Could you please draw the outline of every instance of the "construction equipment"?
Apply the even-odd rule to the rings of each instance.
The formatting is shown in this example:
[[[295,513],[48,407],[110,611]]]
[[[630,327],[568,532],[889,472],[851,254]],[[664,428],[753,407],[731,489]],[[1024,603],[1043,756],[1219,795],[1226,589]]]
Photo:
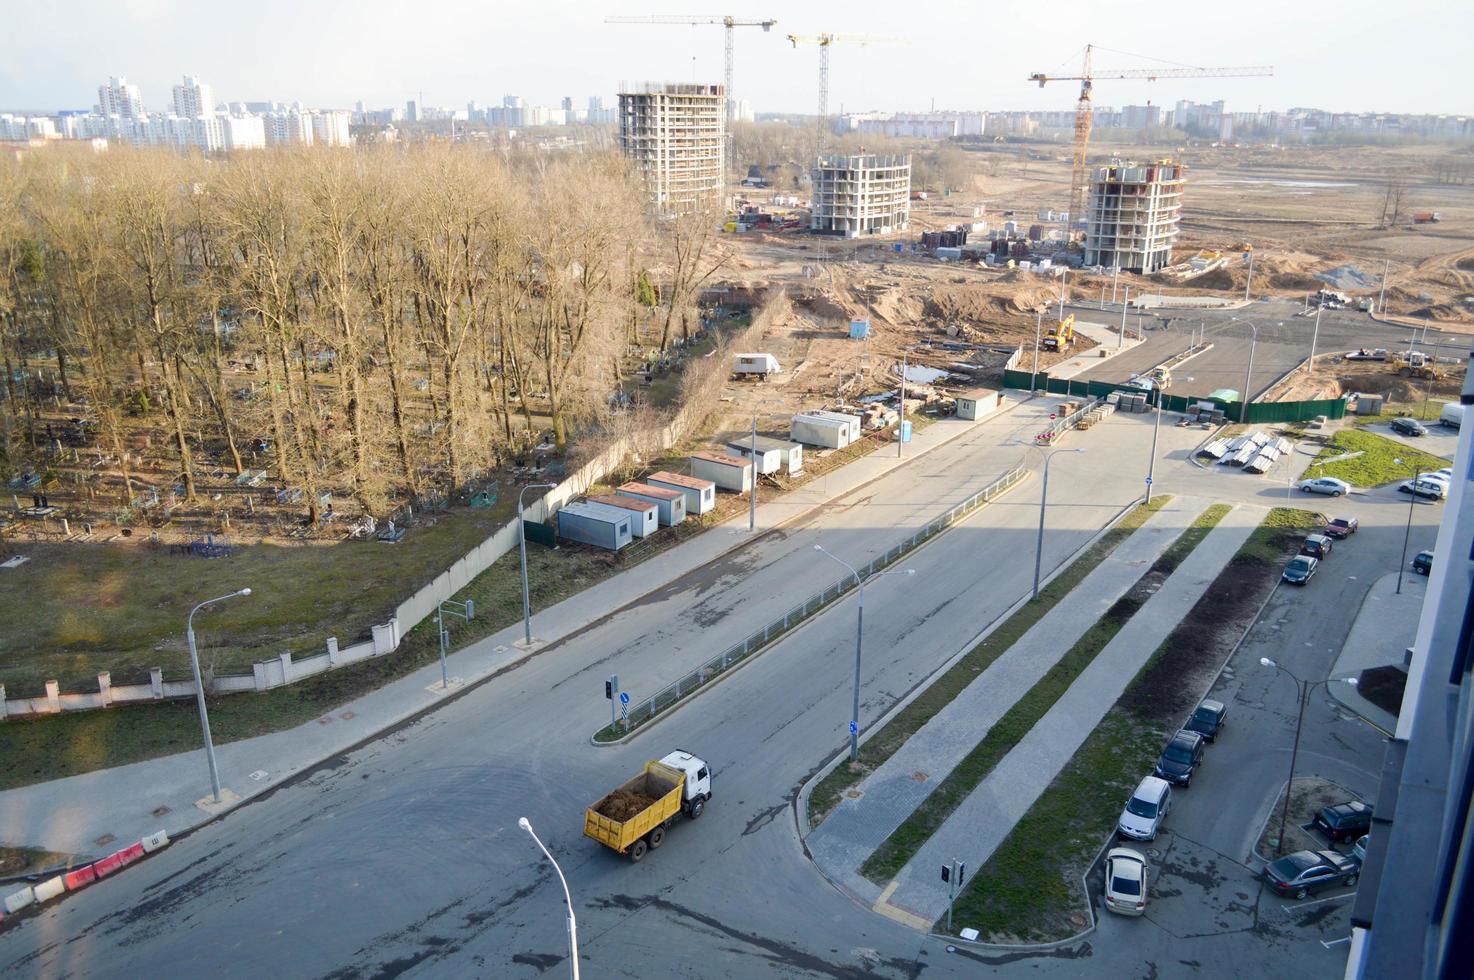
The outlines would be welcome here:
[[[1391,369],[1403,377],[1413,377],[1425,379],[1433,379],[1440,376],[1434,360],[1423,351],[1407,351],[1394,353],[1391,362]]]
[[[647,762],[643,771],[604,796],[586,811],[585,835],[629,858],[633,862],[639,862],[647,852],[661,846],[668,828],[682,812],[691,820],[699,818],[711,796],[711,772],[706,762],[684,751],[674,751],[658,761]]]
[[[1073,345],[1075,337],[1074,323],[1075,319],[1074,314],[1070,314],[1055,325],[1050,327],[1042,342],[1043,349],[1049,351],[1057,351]]]
[[[1081,81],[1075,125],[1074,154],[1069,213],[1071,229],[1084,223],[1085,164],[1087,148],[1092,125],[1092,92],[1094,79],[1143,79],[1151,81],[1161,78],[1238,77],[1267,76],[1273,74],[1273,68],[1267,66],[1215,68],[1183,67],[1115,70],[1094,73],[1091,62],[1094,45],[1085,45],[1082,72],[1078,75],[1052,75],[1034,72],[1028,79],[1037,82],[1041,88],[1049,81]]]
[[[605,23],[618,24],[652,24],[697,26],[708,25],[722,25],[725,29],[725,73],[724,77],[726,97],[730,106],[733,98],[734,52],[734,28],[750,26],[761,27],[766,33],[777,23],[776,19],[746,19],[729,16],[692,17],[676,15],[651,15],[647,16],[618,16],[606,18]]]
[[[827,110],[829,67],[829,48],[834,43],[850,43],[863,45],[896,42],[901,39],[886,37],[824,33],[812,36],[787,35],[787,38],[795,49],[801,44],[817,44],[820,49],[820,71],[818,97],[818,121],[819,145],[821,153],[827,126]]]

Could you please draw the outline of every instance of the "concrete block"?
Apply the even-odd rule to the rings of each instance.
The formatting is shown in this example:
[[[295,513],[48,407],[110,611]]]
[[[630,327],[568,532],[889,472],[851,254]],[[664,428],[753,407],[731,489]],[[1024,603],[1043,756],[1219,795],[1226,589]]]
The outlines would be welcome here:
[[[50,711],[57,712],[61,711],[59,684],[57,680],[47,680],[45,683],[45,697]]]
[[[144,849],[145,853],[152,853],[165,847],[171,842],[165,830],[161,830],[143,838],[141,842]]]
[[[150,669],[150,683],[154,699],[162,699],[164,695],[162,672],[161,668],[157,667]]]
[[[104,671],[97,674],[99,690],[99,700],[102,707],[107,707],[113,702],[112,687],[111,683],[110,672]]]
[[[255,684],[255,689],[259,692],[268,690],[269,686],[266,674],[266,666],[264,662],[257,662],[253,664],[253,676]]]
[[[336,666],[339,662],[339,643],[337,637],[329,637],[326,642],[327,654],[330,665]]]
[[[64,876],[58,875],[34,886],[33,890],[34,898],[37,903],[45,902],[62,894],[65,890]]]
[[[4,900],[4,908],[7,914],[12,914],[32,904],[35,899],[33,887],[27,886],[6,896]]]
[[[389,623],[372,626],[372,632],[375,656],[391,652],[396,648],[394,623],[397,621],[392,619]]]

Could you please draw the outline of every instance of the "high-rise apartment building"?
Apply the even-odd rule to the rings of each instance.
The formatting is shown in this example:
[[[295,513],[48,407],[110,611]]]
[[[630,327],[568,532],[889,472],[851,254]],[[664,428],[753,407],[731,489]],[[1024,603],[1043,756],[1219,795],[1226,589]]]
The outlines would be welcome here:
[[[1141,164],[1115,159],[1105,166],[1095,168],[1090,178],[1086,211],[1085,264],[1121,269],[1143,274],[1155,273],[1171,263],[1171,250],[1177,237],[1186,167],[1167,159]]]
[[[215,114],[215,105],[212,88],[209,84],[201,82],[197,76],[184,76],[183,84],[173,86],[173,104],[175,114],[187,120]]]
[[[649,201],[658,212],[677,215],[697,211],[718,201],[723,187],[726,101],[724,86],[711,84],[651,83],[632,87],[619,94],[619,146],[643,177]]]
[[[351,146],[353,142],[350,129],[350,114],[342,111],[318,111],[310,114],[314,142],[321,145],[332,146]]]
[[[128,119],[138,119],[143,117],[145,112],[139,86],[128,83],[124,76],[114,76],[98,88],[98,113],[103,116],[116,116]]]
[[[811,229],[823,233],[835,233],[851,238],[864,234],[882,234],[906,230],[909,224],[911,165],[909,155],[860,154],[856,155],[832,155],[819,160],[811,175],[812,204]]]

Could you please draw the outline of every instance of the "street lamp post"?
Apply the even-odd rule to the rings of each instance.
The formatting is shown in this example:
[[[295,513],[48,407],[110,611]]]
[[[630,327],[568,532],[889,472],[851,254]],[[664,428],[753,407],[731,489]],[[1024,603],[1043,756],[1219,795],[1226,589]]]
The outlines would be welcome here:
[[[1061,275],[1061,281],[1059,305],[1059,320],[1063,323],[1064,316],[1065,296],[1066,296],[1068,268],[1063,268]]]
[[[1305,710],[1310,691],[1317,685],[1327,685],[1332,682],[1344,682],[1356,687],[1357,678],[1329,678],[1317,681],[1302,680],[1294,674],[1268,657],[1260,657],[1260,665],[1268,667],[1272,667],[1284,673],[1297,685],[1298,715],[1284,800],[1282,809],[1276,853],[1284,854],[1285,831],[1295,769]]]
[[[1118,337],[1118,350],[1123,344],[1126,329],[1127,311],[1129,300],[1130,289],[1128,285],[1124,290],[1122,308],[1122,314],[1121,325]]]
[[[1033,357],[1033,371],[1031,375],[1031,396],[1037,389],[1037,378],[1042,326],[1042,307],[1036,311],[1036,340]]]
[[[1242,408],[1240,422],[1247,422],[1248,407],[1252,399],[1250,388],[1255,349],[1257,345],[1257,325],[1248,324],[1252,329],[1251,345],[1246,370],[1243,396],[1241,400]]]
[[[1318,337],[1318,332],[1323,306],[1318,306],[1316,312],[1311,349],[1307,367],[1308,373],[1313,373]]]
[[[557,485],[550,483],[524,485],[519,493],[517,510],[519,527],[519,541],[525,644],[530,647],[532,642],[532,635],[530,621],[530,592],[525,541],[525,517],[524,496],[526,491],[532,489],[553,489]]]
[[[856,761],[858,753],[858,714],[860,702],[864,595],[865,580],[861,577],[857,569],[816,543],[813,550],[820,552],[845,567],[855,579],[858,590],[858,597],[854,684],[852,718],[849,726],[850,736],[850,761]],[[872,578],[895,574],[915,575],[914,568],[873,573]]]
[[[194,606],[187,618],[187,640],[197,697],[197,701],[209,771],[214,803],[221,803],[221,787],[208,718],[205,693],[197,651],[195,634],[192,625],[193,616],[197,611],[205,606],[239,596],[244,597],[252,594],[252,590],[248,587],[226,595],[206,600]]]
[[[1413,469],[1414,475],[1409,494],[1409,509],[1399,570],[1396,592],[1399,596],[1402,592],[1403,579],[1407,563],[1406,557],[1409,545],[1411,527],[1414,507],[1417,499],[1416,487],[1421,475],[1421,468],[1415,465]],[[1404,461],[1400,458],[1395,458],[1394,463],[1401,466]]]
[[[567,911],[567,927],[569,948],[570,974],[572,980],[579,980],[579,957],[577,945],[576,924],[575,914],[566,880],[560,866],[537,835],[526,817],[520,817],[517,826],[529,833],[552,865],[557,873],[564,892]]]
[[[1057,453],[1063,452],[1084,453],[1083,447],[1070,450],[1060,449],[1046,453],[1041,490],[1039,524],[1038,534],[1036,546],[1036,560],[1035,565],[1032,598],[1037,599],[1039,594],[1042,563],[1042,551],[1045,522],[1049,468],[1050,462]]]

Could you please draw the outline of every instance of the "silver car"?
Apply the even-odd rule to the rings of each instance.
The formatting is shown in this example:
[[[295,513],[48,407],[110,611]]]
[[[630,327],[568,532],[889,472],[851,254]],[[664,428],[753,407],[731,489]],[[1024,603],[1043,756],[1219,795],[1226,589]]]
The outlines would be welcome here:
[[[1339,479],[1322,477],[1303,481],[1299,484],[1299,488],[1305,493],[1318,493],[1338,497],[1350,493],[1351,485]]]

